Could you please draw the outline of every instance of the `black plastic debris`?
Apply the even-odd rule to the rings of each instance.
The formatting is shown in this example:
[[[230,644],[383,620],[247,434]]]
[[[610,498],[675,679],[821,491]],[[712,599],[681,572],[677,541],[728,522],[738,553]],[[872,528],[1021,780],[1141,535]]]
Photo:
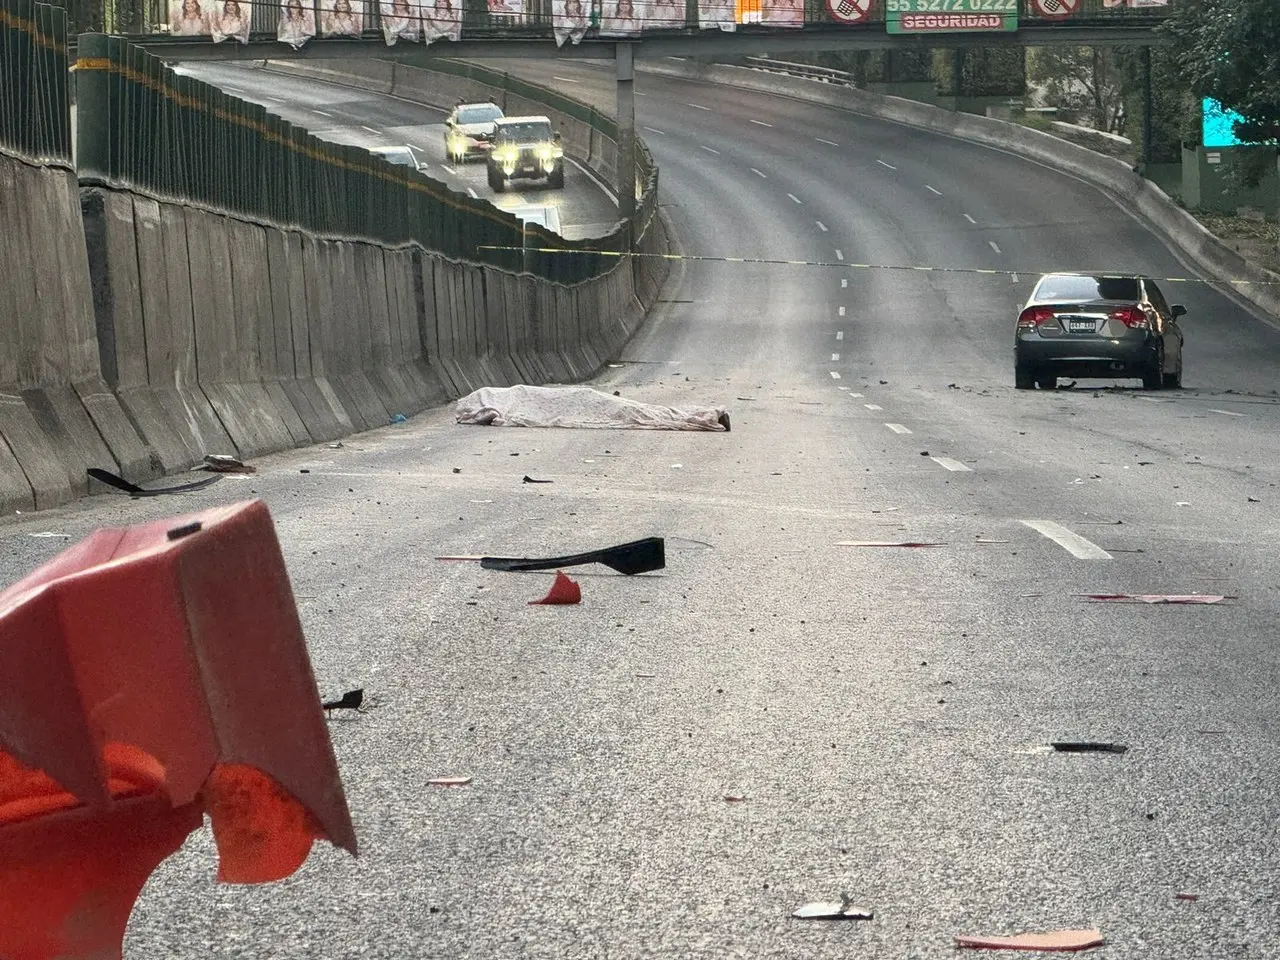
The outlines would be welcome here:
[[[364,700],[364,692],[362,687],[345,693],[338,700],[323,702],[321,707],[328,713],[336,709],[360,710]]]
[[[1129,748],[1125,745],[1116,743],[1098,742],[1054,742],[1050,744],[1055,751],[1067,753],[1103,753],[1124,754]]]
[[[536,479],[526,475],[523,478],[522,482],[528,484],[552,483],[555,481],[542,479]]]
[[[224,478],[219,473],[200,480],[168,487],[145,489],[130,482],[108,471],[97,468],[88,468],[87,473],[89,477],[109,486],[127,493],[134,498],[149,497],[190,492],[202,489],[215,483]]]
[[[599,563],[627,576],[663,569],[665,565],[665,544],[663,538],[651,537],[615,546],[566,556],[547,558],[521,558],[478,556],[440,556],[435,559],[445,561],[479,561],[483,568],[506,571],[530,571],[553,570],[570,566]]]
[[[209,454],[204,456],[203,463],[196,470],[211,472],[245,474],[256,473],[256,468],[233,456],[221,454]]]

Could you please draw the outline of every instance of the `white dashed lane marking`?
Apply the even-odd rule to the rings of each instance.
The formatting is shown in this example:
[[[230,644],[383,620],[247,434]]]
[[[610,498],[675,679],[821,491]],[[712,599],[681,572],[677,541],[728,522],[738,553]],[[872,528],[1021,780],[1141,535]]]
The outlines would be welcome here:
[[[1113,559],[1111,555],[1097,545],[1055,522],[1046,520],[1021,520],[1020,522],[1058,544],[1078,559]]]
[[[988,240],[989,245],[996,254],[1000,254],[1001,250],[994,240]]]
[[[841,282],[841,287],[843,288],[847,288],[848,284],[848,280],[846,279],[842,279]]]
[[[840,355],[837,351],[836,353],[832,353],[831,358],[831,362],[838,362],[840,358]]]
[[[575,79],[557,76],[553,75],[552,79],[563,82],[574,83],[578,83],[579,81]]]
[[[925,184],[926,189],[930,191],[939,196],[943,196],[942,192],[938,190],[929,184]]]
[[[881,406],[871,403],[867,403],[863,405],[867,409],[873,411],[879,411],[883,409]],[[857,396],[861,396],[860,394]]]
[[[705,145],[700,145],[704,150],[714,155],[720,156],[720,151]]]
[[[644,126],[643,129],[652,133],[660,135],[665,135],[664,131],[654,128],[650,126]]]
[[[840,373],[836,371],[830,371],[830,374],[833,379],[840,379],[841,377]]]
[[[846,307],[841,305],[838,309],[838,316],[844,317],[846,314]]]
[[[769,123],[762,121],[754,119],[750,119],[751,123],[762,126],[771,128],[773,125]]]
[[[897,170],[897,167],[882,160],[877,159],[877,163],[891,170]]]
[[[844,331],[836,331],[836,337],[837,341],[842,341],[844,336]]]
[[[818,228],[823,232],[828,232],[827,226],[821,221],[815,221]]]
[[[963,215],[968,222],[972,224],[976,224],[978,222],[970,215],[966,213]]]
[[[965,464],[952,458],[935,456],[930,458],[935,462],[949,471],[954,472],[972,472],[971,468]]]
[[[826,144],[834,147],[839,145],[837,143],[820,137],[815,137],[815,141]]]
[[[895,433],[900,434],[911,434],[912,432],[910,429],[901,424],[893,423],[886,423],[885,426]]]
[[[690,103],[686,104],[691,107],[705,111],[709,111],[712,109],[701,104]]]
[[[759,176],[759,177],[767,179],[767,174],[755,168],[750,168],[752,172]]]
[[[860,393],[856,392],[850,392],[849,396],[852,398],[862,398],[864,395]]]
[[[318,109],[314,109],[310,111],[319,116],[328,118],[332,118],[332,114],[326,112]]]
[[[797,197],[794,194],[788,193],[788,197],[797,204],[802,204],[802,201]]]
[[[467,187],[467,191],[470,197],[474,198],[478,198],[478,194],[476,192],[473,188]]]
[[[842,261],[844,260],[844,256],[842,251],[836,248],[835,253],[837,260]]]
[[[1232,417],[1245,417],[1246,415],[1241,413],[1215,408],[1208,408],[1210,412]]]

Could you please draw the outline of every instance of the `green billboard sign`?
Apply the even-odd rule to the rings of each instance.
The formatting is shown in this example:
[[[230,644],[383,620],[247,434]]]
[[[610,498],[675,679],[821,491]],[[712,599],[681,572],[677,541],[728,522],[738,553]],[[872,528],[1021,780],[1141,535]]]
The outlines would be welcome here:
[[[887,33],[896,34],[916,34],[970,32],[1013,32],[1018,27],[1018,0],[885,0]]]

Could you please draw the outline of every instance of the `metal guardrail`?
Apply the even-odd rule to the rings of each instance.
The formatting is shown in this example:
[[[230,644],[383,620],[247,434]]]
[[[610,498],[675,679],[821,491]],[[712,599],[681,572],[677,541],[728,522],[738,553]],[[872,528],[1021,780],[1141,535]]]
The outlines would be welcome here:
[[[850,72],[819,66],[795,63],[763,57],[749,56],[745,65],[752,68],[801,78],[812,79],[844,86],[857,86]]]

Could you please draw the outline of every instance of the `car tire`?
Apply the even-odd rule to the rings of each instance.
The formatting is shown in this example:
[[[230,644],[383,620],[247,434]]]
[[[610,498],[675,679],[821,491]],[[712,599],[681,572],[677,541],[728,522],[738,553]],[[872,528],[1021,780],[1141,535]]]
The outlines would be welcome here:
[[[1159,390],[1165,385],[1163,370],[1164,362],[1163,347],[1158,347],[1154,356],[1142,374],[1143,390]]]
[[[1029,390],[1034,388],[1035,384],[1035,377],[1034,370],[1023,364],[1019,363],[1015,365],[1015,388],[1021,390]]]
[[[1036,378],[1036,383],[1039,389],[1044,390],[1056,390],[1058,377],[1054,375],[1040,373]]]
[[[1182,385],[1182,375],[1183,373],[1181,363],[1175,373],[1163,375],[1163,389],[1181,389]]]
[[[505,180],[491,166],[488,171],[488,183],[491,189],[495,193],[503,193],[505,186]]]
[[[551,188],[556,189],[563,189],[565,185],[565,172],[563,164],[556,168],[548,178],[548,183]]]

